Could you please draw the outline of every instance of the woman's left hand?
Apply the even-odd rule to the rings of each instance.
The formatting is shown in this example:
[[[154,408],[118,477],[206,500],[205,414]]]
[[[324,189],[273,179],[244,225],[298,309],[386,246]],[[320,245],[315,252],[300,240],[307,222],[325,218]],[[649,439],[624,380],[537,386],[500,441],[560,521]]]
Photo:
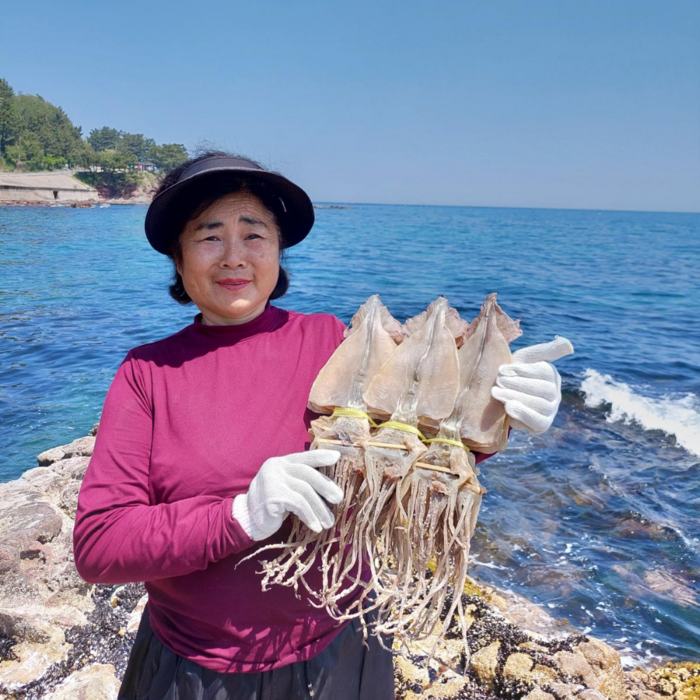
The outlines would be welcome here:
[[[561,377],[551,362],[573,352],[573,346],[566,338],[556,337],[553,341],[524,348],[513,353],[511,364],[500,365],[496,383],[491,392],[493,397],[504,403],[506,412],[511,418],[510,425],[515,429],[526,429],[532,434],[540,434],[549,429],[556,415],[561,399]]]

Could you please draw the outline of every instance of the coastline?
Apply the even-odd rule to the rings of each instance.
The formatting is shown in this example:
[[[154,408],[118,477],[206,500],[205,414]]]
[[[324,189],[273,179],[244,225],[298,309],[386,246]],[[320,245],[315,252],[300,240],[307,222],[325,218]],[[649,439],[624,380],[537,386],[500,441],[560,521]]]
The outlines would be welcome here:
[[[0,207],[31,207],[54,208],[88,208],[103,207],[113,205],[145,205],[150,204],[151,196],[137,196],[130,198],[114,198],[98,197],[97,199],[86,201],[73,201],[65,200],[61,202],[45,201],[30,201],[18,200],[0,201]]]
[[[80,483],[90,460],[98,427],[96,423],[90,434],[39,454],[37,467],[24,472],[20,478],[0,486],[0,699],[115,698],[147,597],[142,584],[88,585],[79,578],[72,559],[72,529]],[[618,652],[601,640],[587,636],[518,595],[471,582],[463,598],[471,622],[468,634],[472,656],[467,665],[460,636],[450,632],[429,665],[424,664],[430,640],[398,650],[395,662],[396,696],[399,700],[422,698],[504,700],[568,700],[572,698],[626,700],[689,700],[700,697],[700,664],[684,663],[624,671]]]
[[[115,191],[105,186],[95,187],[87,184],[77,176],[78,171],[59,171],[14,172],[0,171],[0,206],[27,207],[35,206],[46,207],[92,208],[107,206],[113,204],[149,204],[158,183],[157,176],[149,172],[142,172],[139,181],[126,189]],[[129,196],[113,196],[118,192]]]
[[[112,205],[149,205],[151,200],[151,195],[140,195],[129,198],[121,198],[99,197],[95,200],[78,202],[74,202],[66,200],[62,202],[44,202],[15,200],[5,201],[0,201],[0,206],[25,207],[64,208],[87,208],[102,207]],[[351,209],[354,207],[343,205],[318,205],[314,204],[313,209],[321,209],[340,210]]]

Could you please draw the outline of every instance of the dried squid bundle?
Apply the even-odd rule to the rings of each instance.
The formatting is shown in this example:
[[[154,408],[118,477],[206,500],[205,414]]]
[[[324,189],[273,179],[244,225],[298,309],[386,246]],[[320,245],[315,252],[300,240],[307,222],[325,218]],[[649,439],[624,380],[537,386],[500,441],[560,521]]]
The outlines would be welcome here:
[[[505,448],[509,423],[504,404],[491,396],[500,365],[512,362],[509,344],[521,334],[518,321],[509,318],[496,303],[496,294],[490,294],[472,324],[465,323],[443,297],[435,301],[423,313],[407,321],[402,330],[375,295],[354,316],[346,338],[319,375],[311,391],[309,407],[325,415],[312,422],[313,447],[336,448],[342,456],[329,474],[345,492],[344,502],[336,507],[336,526],[317,535],[296,520],[289,538],[281,555],[266,564],[264,584],[302,585],[338,621],[359,618],[367,634],[367,612],[377,610],[373,633],[392,634],[405,641],[434,636],[436,646],[458,614],[467,653],[465,613],[460,594],[465,585],[470,546],[483,493],[472,450],[489,454]],[[304,575],[318,562],[322,572],[321,588],[311,588]],[[368,582],[362,571],[368,565],[372,576]]]
[[[458,353],[460,362],[459,391],[452,413],[440,424],[437,437],[427,441],[431,446],[414,464],[402,490],[407,516],[407,535],[403,542],[404,551],[397,554],[399,583],[406,591],[382,630],[413,640],[434,634],[437,641],[443,636],[457,611],[466,644],[466,627],[460,594],[449,592],[464,590],[470,545],[484,489],[479,485],[473,454],[462,441],[466,433],[479,448],[504,447],[507,436],[507,424],[504,406],[499,401],[500,411],[495,410],[490,392],[495,383],[499,365],[511,362],[508,344],[521,333],[517,322],[511,319],[496,305],[496,294],[487,298],[478,317],[468,327],[464,343]],[[444,618],[442,628],[435,634],[435,626]],[[405,584],[410,578],[413,583],[412,588]],[[435,565],[429,572],[430,561]]]
[[[466,387],[461,407],[460,436],[465,445],[477,451],[490,454],[505,449],[508,436],[508,417],[503,403],[492,397],[491,391],[497,379],[499,365],[512,363],[512,355],[509,348],[510,343],[522,334],[518,320],[510,319],[496,303],[497,293],[492,293],[486,299],[477,318],[470,324],[468,336],[459,351],[460,373],[460,383]]]
[[[345,493],[344,501],[335,507],[336,527],[316,534],[296,518],[282,554],[264,564],[264,587],[273,583],[296,586],[301,581],[312,595],[321,598],[323,592],[310,589],[304,577],[311,567],[320,563],[323,574],[323,590],[336,589],[347,575],[356,571],[355,580],[359,582],[362,564],[359,541],[353,539],[356,499],[365,482],[365,465],[363,443],[370,438],[370,421],[363,398],[363,393],[378,370],[394,352],[403,335],[401,324],[392,317],[377,295],[372,295],[353,317],[346,337],[320,372],[311,389],[309,407],[319,413],[332,413],[331,417],[323,416],[310,423],[314,438],[311,448],[335,449],[341,453],[340,459],[328,474]]]
[[[391,418],[365,444],[365,489],[359,493],[354,538],[363,543],[371,570],[372,581],[350,608],[338,609],[337,602],[346,595],[347,589],[338,588],[325,591],[324,601],[332,615],[342,620],[358,617],[362,619],[369,609],[379,608],[377,630],[381,631],[383,622],[398,598],[406,594],[402,586],[408,582],[400,581],[393,560],[397,553],[403,552],[407,519],[402,497],[402,483],[416,460],[426,449],[417,426],[420,419],[440,420],[452,412],[458,388],[459,369],[454,334],[447,325],[452,311],[443,297],[433,302],[423,317],[409,328],[410,334],[375,375],[363,397],[372,416]],[[368,607],[366,599],[372,593],[374,600]]]

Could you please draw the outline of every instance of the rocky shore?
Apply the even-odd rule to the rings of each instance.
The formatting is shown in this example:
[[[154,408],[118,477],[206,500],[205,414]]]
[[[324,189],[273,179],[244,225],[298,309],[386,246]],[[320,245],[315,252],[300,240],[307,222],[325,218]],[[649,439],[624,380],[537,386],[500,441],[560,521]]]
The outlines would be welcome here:
[[[62,208],[94,208],[98,206],[121,205],[146,205],[150,203],[152,197],[145,195],[141,195],[129,198],[121,198],[99,197],[95,200],[82,202],[72,202],[68,201],[60,202],[38,202],[19,200],[10,200],[0,202],[0,206],[25,207]]]
[[[72,530],[79,488],[94,446],[97,424],[90,435],[38,455],[38,466],[10,483],[0,484],[0,700],[69,699],[114,700],[146,600],[142,584],[118,586],[88,585],[79,578],[72,559]],[[456,633],[450,633],[433,660],[424,664],[431,640],[396,652],[396,697],[400,700],[428,699],[521,700],[663,700],[700,700],[700,664],[689,662],[624,672],[617,652],[603,641],[583,635],[522,598],[474,583],[463,593],[471,621],[468,635],[472,658],[466,659]]]

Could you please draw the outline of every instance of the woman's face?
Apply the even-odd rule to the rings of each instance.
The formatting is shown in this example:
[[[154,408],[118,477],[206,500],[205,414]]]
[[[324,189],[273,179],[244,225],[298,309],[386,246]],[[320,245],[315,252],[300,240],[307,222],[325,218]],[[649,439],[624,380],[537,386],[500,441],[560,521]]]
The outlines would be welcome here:
[[[272,214],[257,197],[245,192],[234,192],[219,198],[195,218],[187,222],[181,235],[182,261],[176,264],[187,293],[202,313],[203,322],[208,325],[233,325],[248,322],[262,313],[278,279],[280,246],[278,228]]]

